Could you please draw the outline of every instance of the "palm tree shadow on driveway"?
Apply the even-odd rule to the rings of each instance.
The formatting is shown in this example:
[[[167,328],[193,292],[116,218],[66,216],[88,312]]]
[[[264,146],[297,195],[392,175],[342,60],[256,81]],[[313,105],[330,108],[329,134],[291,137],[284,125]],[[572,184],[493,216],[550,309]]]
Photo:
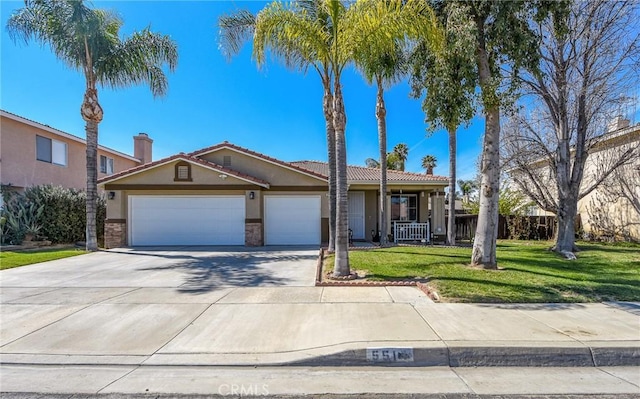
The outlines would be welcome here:
[[[125,253],[131,255],[154,256],[168,261],[156,266],[136,269],[142,271],[168,271],[175,270],[184,272],[184,281],[176,290],[182,293],[199,294],[209,292],[222,287],[250,287],[273,286],[292,286],[312,285],[313,281],[305,277],[314,273],[317,255],[305,248],[269,249],[259,248],[199,247],[135,247],[124,251],[116,250],[110,251]],[[313,267],[311,271],[306,269]]]

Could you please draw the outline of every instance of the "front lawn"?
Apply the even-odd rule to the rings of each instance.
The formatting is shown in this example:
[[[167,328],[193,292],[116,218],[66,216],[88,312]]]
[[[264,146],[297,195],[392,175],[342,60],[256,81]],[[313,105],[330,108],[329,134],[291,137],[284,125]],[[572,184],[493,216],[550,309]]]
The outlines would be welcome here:
[[[546,249],[551,246],[551,242],[513,241],[498,241],[497,254],[500,271],[487,271],[468,267],[472,248],[420,247],[394,247],[350,252],[350,269],[366,271],[366,278],[370,280],[392,280],[421,278],[428,279],[429,286],[436,289],[443,301],[452,302],[589,302],[612,301],[640,301],[640,245],[611,245],[587,243],[579,243],[580,252],[576,261],[566,261]],[[333,256],[329,256],[325,262],[324,274],[333,268]]]
[[[24,251],[15,252],[11,251],[4,251],[0,252],[0,270],[12,268],[31,264],[64,258],[84,254],[87,252],[79,249],[61,248],[55,249],[44,249]]]

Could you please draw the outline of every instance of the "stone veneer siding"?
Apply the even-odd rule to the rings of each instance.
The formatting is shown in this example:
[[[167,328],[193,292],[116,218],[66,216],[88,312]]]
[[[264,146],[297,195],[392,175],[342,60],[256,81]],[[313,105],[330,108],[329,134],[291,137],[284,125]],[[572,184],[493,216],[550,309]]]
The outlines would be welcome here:
[[[127,245],[126,230],[127,232],[126,224],[125,220],[112,220],[107,219],[105,222],[105,233],[104,238],[105,242],[105,246],[107,249],[114,248],[123,247]]]
[[[245,222],[245,246],[263,246],[262,222]]]

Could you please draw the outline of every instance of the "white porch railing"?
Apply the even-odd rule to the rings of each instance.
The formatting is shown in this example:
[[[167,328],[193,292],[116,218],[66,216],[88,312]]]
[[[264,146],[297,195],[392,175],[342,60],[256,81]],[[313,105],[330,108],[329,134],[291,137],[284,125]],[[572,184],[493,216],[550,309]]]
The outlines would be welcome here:
[[[394,222],[393,230],[394,234],[394,242],[397,243],[401,241],[418,241],[426,243],[430,243],[430,234],[429,223],[401,222]]]

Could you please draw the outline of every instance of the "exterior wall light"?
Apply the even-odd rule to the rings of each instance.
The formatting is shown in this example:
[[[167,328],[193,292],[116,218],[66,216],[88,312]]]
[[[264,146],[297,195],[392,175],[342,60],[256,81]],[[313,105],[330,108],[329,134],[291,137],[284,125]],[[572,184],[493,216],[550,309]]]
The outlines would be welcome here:
[[[108,199],[110,200],[114,200],[116,195],[115,191],[109,191],[108,195]]]
[[[250,200],[254,200],[255,198],[255,192],[251,191],[249,194],[249,198]]]

